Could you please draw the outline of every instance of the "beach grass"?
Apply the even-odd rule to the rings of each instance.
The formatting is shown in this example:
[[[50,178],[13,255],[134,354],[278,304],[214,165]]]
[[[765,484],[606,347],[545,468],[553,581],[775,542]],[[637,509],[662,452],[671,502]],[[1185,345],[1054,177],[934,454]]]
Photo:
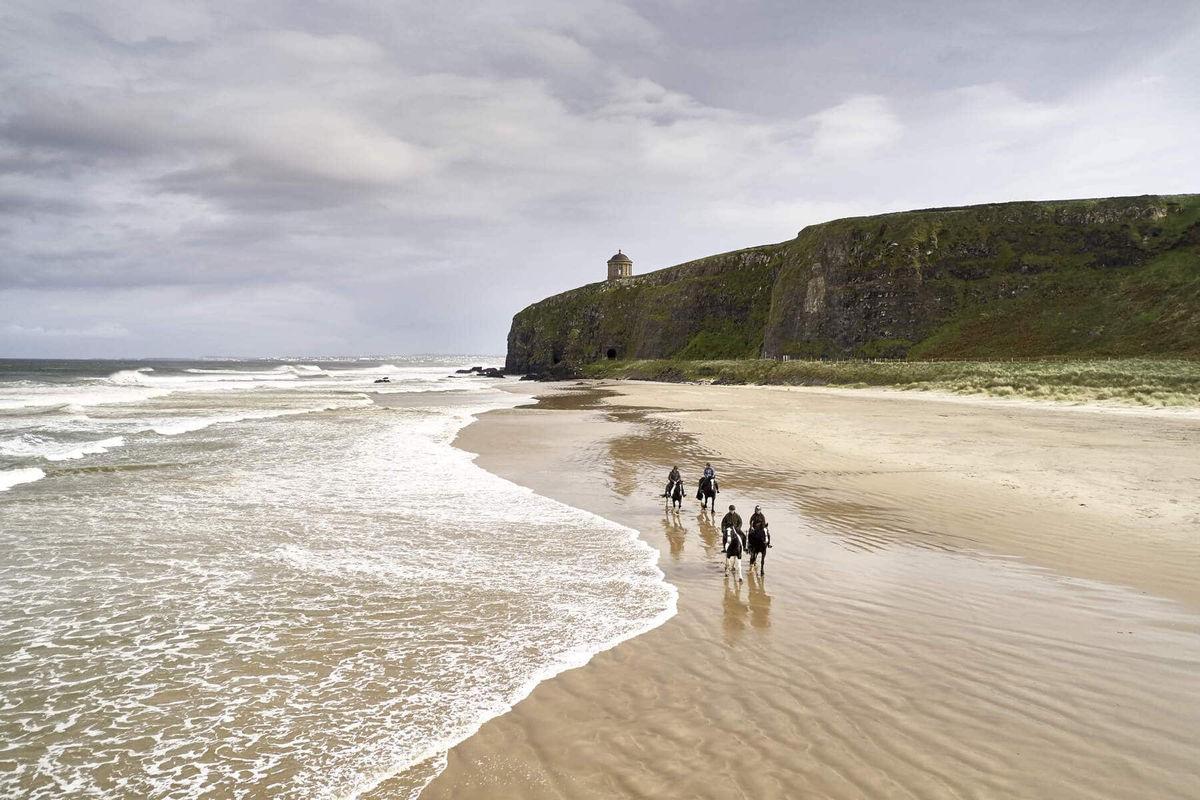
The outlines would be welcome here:
[[[1102,359],[979,361],[799,360],[644,360],[596,362],[583,368],[586,377],[699,383],[863,387],[876,387],[1075,402],[1108,402],[1153,407],[1200,407],[1200,360]]]

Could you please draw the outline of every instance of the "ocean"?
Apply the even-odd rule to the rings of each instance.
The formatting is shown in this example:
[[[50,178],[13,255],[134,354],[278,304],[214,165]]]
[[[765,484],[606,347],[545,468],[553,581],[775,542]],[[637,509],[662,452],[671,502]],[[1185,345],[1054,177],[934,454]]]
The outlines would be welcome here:
[[[385,785],[389,796],[414,797],[443,768],[446,750],[510,707],[540,681],[661,622],[674,613],[676,594],[656,565],[657,554],[630,529],[537,495],[480,469],[451,441],[475,415],[526,401],[487,378],[452,376],[454,369],[486,361],[470,358],[207,361],[0,361],[0,796],[28,798],[355,798]]]

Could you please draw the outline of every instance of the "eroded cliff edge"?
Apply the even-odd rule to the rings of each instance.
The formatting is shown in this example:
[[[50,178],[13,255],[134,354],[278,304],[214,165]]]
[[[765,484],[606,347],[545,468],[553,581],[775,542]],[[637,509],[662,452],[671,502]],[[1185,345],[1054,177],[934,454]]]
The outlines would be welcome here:
[[[508,339],[506,371],[544,373],[605,358],[685,358],[822,357],[997,358],[1060,355],[1151,355],[1200,356],[1200,194],[1043,202],[1023,202],[915,211],[839,220],[807,227],[789,241],[712,256],[619,281],[593,283],[543,300],[515,314]]]

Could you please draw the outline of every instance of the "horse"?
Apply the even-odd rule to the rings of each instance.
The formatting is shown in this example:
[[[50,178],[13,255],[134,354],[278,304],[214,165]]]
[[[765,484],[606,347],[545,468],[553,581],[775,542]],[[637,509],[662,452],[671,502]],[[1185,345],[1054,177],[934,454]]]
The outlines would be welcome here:
[[[674,481],[670,489],[669,495],[667,495],[668,501],[674,510],[681,510],[684,493],[681,481]]]
[[[702,501],[702,509],[709,509],[709,501],[711,501],[711,507],[715,512],[716,504],[716,497],[719,492],[719,487],[715,478],[702,477],[699,482],[697,494],[697,499]]]
[[[765,559],[769,545],[768,535],[765,528],[752,528],[749,533],[747,549],[750,555],[749,569],[752,574],[757,562],[760,577],[765,577]]]
[[[741,565],[742,557],[746,549],[744,536],[741,531],[735,528],[730,528],[723,535],[723,542],[725,557],[725,574],[733,574],[739,584],[742,583]]]

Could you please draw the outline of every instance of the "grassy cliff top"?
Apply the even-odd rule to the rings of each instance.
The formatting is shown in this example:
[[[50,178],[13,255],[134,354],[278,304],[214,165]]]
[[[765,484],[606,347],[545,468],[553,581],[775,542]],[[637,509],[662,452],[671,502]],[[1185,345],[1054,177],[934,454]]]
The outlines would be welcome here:
[[[816,358],[998,359],[1054,356],[1097,357],[1200,357],[1200,194],[1054,201],[1029,201],[919,210],[841,219],[806,227],[792,240],[722,253],[621,280],[596,282],[535,303],[515,315],[509,337],[508,370],[539,373],[609,359]]]

